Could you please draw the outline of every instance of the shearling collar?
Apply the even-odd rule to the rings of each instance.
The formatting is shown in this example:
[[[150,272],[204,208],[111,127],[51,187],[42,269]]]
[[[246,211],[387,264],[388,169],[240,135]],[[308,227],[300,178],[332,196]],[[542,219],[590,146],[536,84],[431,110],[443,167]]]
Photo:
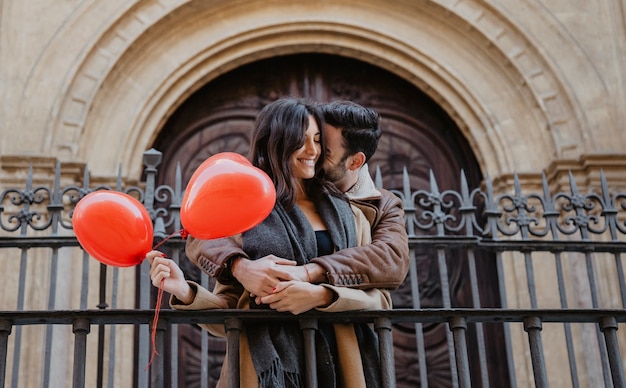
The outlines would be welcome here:
[[[367,164],[365,164],[360,168],[358,176],[357,181],[345,194],[350,200],[356,200],[375,199],[383,197],[379,190],[376,189],[374,182],[369,174],[369,170]]]

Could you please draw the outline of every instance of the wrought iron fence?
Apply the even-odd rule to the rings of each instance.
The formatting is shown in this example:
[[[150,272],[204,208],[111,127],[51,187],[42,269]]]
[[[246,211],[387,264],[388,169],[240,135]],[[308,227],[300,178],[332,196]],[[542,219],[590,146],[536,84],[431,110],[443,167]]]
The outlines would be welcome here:
[[[620,349],[626,346],[626,337],[618,330],[626,320],[626,285],[622,255],[626,250],[626,193],[611,191],[603,173],[595,190],[582,194],[570,173],[569,192],[551,193],[546,177],[542,175],[540,193],[525,193],[516,174],[513,180],[513,193],[496,195],[489,176],[481,188],[469,188],[463,175],[458,190],[439,190],[435,176],[431,173],[429,190],[412,190],[405,172],[404,187],[393,192],[403,200],[412,261],[407,281],[394,295],[395,310],[332,314],[306,313],[305,319],[377,322],[386,366],[386,386],[512,386],[531,384],[538,386],[624,386],[624,364]],[[232,311],[192,312],[160,311],[157,341],[160,356],[147,370],[151,351],[150,325],[155,314],[146,262],[131,270],[98,264],[82,251],[72,231],[71,216],[75,204],[90,191],[106,189],[125,192],[141,200],[154,221],[155,243],[167,238],[165,245],[173,259],[184,265],[184,241],[173,233],[180,229],[179,211],[183,193],[183,182],[179,171],[173,185],[155,185],[161,153],[152,149],[144,154],[145,186],[123,187],[121,171],[116,185],[91,187],[89,172],[85,171],[81,185],[61,186],[61,166],[57,164],[52,185],[34,186],[32,169],[27,176],[24,187],[3,190],[0,202],[0,269],[4,290],[0,307],[0,386],[31,384],[45,386],[67,385],[70,380],[77,386],[161,386],[184,381],[177,351],[180,345],[179,327],[201,323],[237,322],[248,319],[301,319],[282,314]],[[213,381],[208,356],[208,335],[203,331],[200,336],[197,382],[206,387]],[[206,275],[189,274],[209,288],[210,282]],[[74,355],[64,356],[73,341]],[[96,336],[89,336],[92,327],[98,328]],[[137,348],[128,349],[128,337]],[[376,182],[380,186],[383,178],[377,173]],[[228,346],[235,346],[231,334]]]

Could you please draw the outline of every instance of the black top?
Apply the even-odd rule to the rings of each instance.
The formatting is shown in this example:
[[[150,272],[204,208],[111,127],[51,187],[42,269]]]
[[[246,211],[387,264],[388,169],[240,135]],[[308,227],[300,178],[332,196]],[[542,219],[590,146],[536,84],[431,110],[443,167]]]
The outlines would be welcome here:
[[[317,230],[315,232],[317,243],[318,256],[327,255],[333,253],[334,251],[333,243],[331,239],[330,234],[327,230]]]
[[[341,381],[339,377],[338,358],[338,352],[334,330],[331,324],[321,323],[319,329],[323,337],[326,341],[333,359],[336,375],[337,387],[341,387]],[[333,242],[332,242],[329,231],[323,230],[317,230],[315,233],[317,242],[318,256],[330,254],[334,252]]]

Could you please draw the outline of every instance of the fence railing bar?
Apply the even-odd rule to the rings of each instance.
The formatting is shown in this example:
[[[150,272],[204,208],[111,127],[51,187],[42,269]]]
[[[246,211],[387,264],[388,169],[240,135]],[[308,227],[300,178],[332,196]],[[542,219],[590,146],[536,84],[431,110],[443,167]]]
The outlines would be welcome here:
[[[616,252],[626,252],[626,244],[618,242],[566,241],[551,241],[529,240],[524,241],[514,240],[494,240],[486,238],[473,238],[451,237],[446,239],[442,238],[429,238],[425,236],[418,238],[409,238],[410,247],[418,245],[426,247],[444,244],[450,247],[463,247],[475,245],[483,249],[494,251],[500,250],[505,251],[527,251],[532,252],[536,251],[559,252],[582,252],[586,251],[615,253]]]
[[[418,361],[420,377],[420,387],[424,388],[428,388],[428,375],[426,359],[424,336],[422,323],[415,323],[416,342],[418,354]],[[415,253],[415,249],[410,249],[410,262],[409,271],[412,300],[413,309],[417,310],[421,309],[421,305],[419,291],[419,281],[417,273],[417,267]]]
[[[316,362],[315,333],[318,328],[318,321],[314,319],[303,319],[299,321],[300,325],[300,329],[303,334],[305,362],[306,367],[305,376],[305,387],[310,388],[317,388],[318,384]]]
[[[598,292],[592,255],[591,251],[585,251],[585,260],[588,280],[592,305],[592,308],[596,309],[599,308],[599,301]],[[598,327],[596,330],[597,341],[601,359],[602,367],[602,372],[605,386],[610,386],[611,377],[610,374],[610,367],[608,358],[606,345],[601,331]]]
[[[170,361],[168,366],[171,380],[169,386],[173,388],[178,386],[178,371],[179,365],[177,352],[179,348],[179,325],[170,325],[168,333],[169,333],[169,342],[174,356],[170,358]],[[208,379],[203,379],[202,377],[207,375],[206,371],[208,366],[208,358],[207,354],[208,350],[207,342],[208,334],[205,329],[201,331],[200,346],[201,350],[200,369],[200,386],[208,386]],[[171,254],[171,258],[176,264],[180,266],[180,250],[174,249]],[[201,279],[200,283],[202,287],[209,289],[208,284]],[[163,301],[167,306],[168,302],[164,297]],[[163,305],[158,308],[162,309]],[[202,274],[206,276],[203,272]]]
[[[21,350],[22,326],[17,326],[15,329],[13,357],[11,385],[12,388],[17,388],[19,385],[19,374],[20,364]]]
[[[437,254],[439,270],[440,280],[443,308],[451,309],[451,305],[450,288],[448,275],[445,250],[440,245],[437,249]],[[454,342],[451,330],[446,330],[446,336],[449,354],[450,367],[452,384],[454,388],[458,387],[458,380]]]
[[[48,294],[48,301],[47,310],[55,310],[55,305],[57,284],[56,284],[58,269],[58,248],[52,248],[49,279]],[[45,336],[44,361],[43,382],[44,386],[49,386],[51,363],[51,357],[53,337],[54,330],[52,326],[47,326]]]
[[[563,324],[569,363],[572,388],[578,388],[579,386],[578,373],[575,354],[574,344],[571,330],[571,326],[569,322],[564,322]],[[560,252],[554,252],[558,287],[560,298],[561,308],[566,309],[568,308],[567,296],[563,272],[561,256]]]
[[[108,383],[107,386],[109,388],[115,388],[115,362],[114,362],[116,355],[116,325],[111,325],[109,329],[110,336],[109,337],[109,353],[110,355],[107,368]]]
[[[487,365],[485,341],[482,322],[477,322],[475,326],[478,350],[479,364],[482,386],[484,388],[489,388],[489,378]],[[478,310],[481,306],[480,299],[474,250],[470,248],[467,251],[468,262],[470,277],[470,282],[472,298],[472,307]]]
[[[97,377],[96,384],[98,388],[103,388],[104,372],[104,355],[105,347],[104,349],[105,337],[105,325],[100,324],[98,327],[98,336],[97,359]],[[103,310],[109,306],[106,302],[107,278],[107,265],[101,263],[99,267],[99,302],[96,308]]]
[[[396,388],[395,379],[395,372],[393,346],[392,329],[392,324],[390,320],[383,317],[375,320],[374,326],[378,335],[379,343],[382,378],[382,388]]]
[[[24,310],[25,292],[26,279],[27,267],[28,249],[21,249],[21,253],[19,271],[19,282],[18,286],[17,307],[16,305],[17,310]]]
[[[616,265],[616,275],[618,278],[618,282],[619,282],[622,307],[626,309],[626,279],[624,274],[624,270],[621,258],[621,254],[618,252],[614,253]]]
[[[115,363],[111,361],[114,360],[116,356],[116,325],[112,325],[109,329],[109,360],[107,368],[108,380],[108,388],[114,388],[115,378]],[[119,268],[114,266],[112,275],[111,298],[111,309],[117,309],[117,301],[119,286]]]
[[[201,363],[200,368],[200,386],[204,387],[209,385],[209,372],[208,368],[209,364],[209,333],[205,330],[201,330],[200,335],[200,347],[201,351],[200,360]],[[178,357],[172,357],[175,358],[172,368],[176,365],[176,373],[172,373],[172,388],[178,387]],[[174,333],[178,333],[178,325],[173,325],[172,330],[172,349],[178,349],[178,335],[174,336]]]
[[[450,318],[457,316],[464,317],[468,323],[477,322],[523,322],[529,316],[539,317],[543,323],[561,323],[565,321],[573,323],[598,323],[604,316],[613,316],[618,323],[626,323],[626,309],[511,309],[489,308],[474,309],[466,308],[440,309],[425,308],[420,310],[406,309],[380,310],[360,310],[347,313],[310,311],[296,316],[292,314],[273,311],[219,309],[207,311],[188,311],[164,309],[158,315],[172,324],[223,324],[227,318],[248,319],[261,319],[285,321],[307,318],[316,319],[321,322],[344,322],[348,316],[351,323],[372,323],[377,318],[383,316],[390,319],[393,323],[447,323]],[[92,324],[127,324],[146,325],[153,321],[155,311],[151,309],[137,309],[93,310],[69,310],[47,311],[38,310],[24,311],[0,311],[0,319],[9,320],[13,326],[54,324],[72,324],[74,319],[81,318],[89,319]]]
[[[13,237],[3,236],[0,239],[0,248],[18,248],[22,249],[35,248],[45,248],[76,247],[81,246],[75,236],[44,236],[40,237],[26,236]]]
[[[488,237],[464,236],[417,236],[413,235],[408,238],[410,248],[418,246],[427,248],[442,245],[453,248],[479,247],[486,250],[521,251],[576,252],[590,251],[597,252],[622,253],[626,252],[626,245],[622,242],[614,241],[610,242],[590,241],[553,241],[531,240],[522,241],[516,240],[494,240]],[[35,248],[66,247],[76,247],[81,246],[74,236],[38,237],[27,236],[21,237],[12,237],[0,236],[0,248],[18,248],[22,249]],[[175,237],[168,241],[168,246],[184,246],[185,240]]]
[[[239,359],[240,361],[240,342],[239,340],[241,331],[243,326],[241,320],[237,318],[227,318],[225,321],[225,328],[227,335],[227,351],[228,373],[228,378],[229,388],[239,388],[240,374]]]
[[[26,279],[28,250],[26,249],[21,249],[20,265],[19,270],[19,281],[18,288],[17,307],[16,305],[17,310],[24,310],[25,290]],[[21,353],[22,327],[17,327],[15,331],[14,349],[12,372],[12,388],[17,388],[19,384],[19,373]]]
[[[512,388],[517,388],[517,383],[513,354],[510,327],[509,325],[503,325],[504,341],[505,345],[507,368],[509,379],[509,383]],[[500,304],[502,309],[507,309],[508,307],[505,280],[505,275],[503,265],[502,251],[496,251],[496,266],[498,282],[498,287],[500,298]]]
[[[56,235],[58,232],[59,225],[61,218],[61,213],[64,207],[62,202],[63,198],[61,192],[60,184],[61,178],[61,163],[58,159],[55,167],[55,171],[54,178],[53,187],[52,191],[50,195],[50,203],[47,208],[50,215],[50,223],[52,235]]]
[[[165,333],[167,325],[167,321],[160,318],[156,324],[156,328],[153,327],[154,322],[149,325],[151,331],[155,330],[154,335],[155,333],[154,344],[151,345],[157,347],[153,350],[151,350],[150,365],[150,388],[160,388],[164,387],[164,369],[165,365],[164,356],[164,343]],[[156,349],[156,353],[152,352]]]
[[[90,258],[87,252],[83,250],[82,257],[82,272],[80,290],[80,309],[87,309],[88,296],[89,286],[89,268]]]
[[[85,362],[87,358],[87,336],[90,331],[90,321],[84,318],[76,318],[73,323],[73,332],[75,336],[74,348],[73,371],[73,388],[81,388],[87,386],[85,385],[86,367]]]
[[[0,319],[0,388],[5,386],[6,372],[8,349],[8,338],[11,332],[12,328],[11,321],[2,319]]]
[[[616,333],[618,326],[616,320],[612,317],[606,317],[600,320],[599,326],[605,337],[606,345],[610,366],[613,385],[616,388],[624,388],[626,384],[625,385],[624,371],[622,367],[622,360]]]
[[[532,259],[532,254],[529,252],[524,252],[524,256],[526,272],[527,282],[527,287],[530,298],[530,302],[531,308],[535,309],[538,307],[537,302],[536,288],[534,272],[533,264]]]
[[[208,386],[208,382],[209,378],[208,373],[208,357],[209,335],[206,330],[201,330],[201,360],[202,364],[200,373],[201,373],[200,379],[202,386]],[[201,286],[205,288],[205,289],[209,289],[209,276],[205,272],[201,272]]]
[[[151,281],[149,274],[149,264],[147,260],[144,260],[139,266],[139,285],[138,289],[139,299],[139,309],[147,309],[151,308],[150,303],[150,292],[153,287]],[[139,366],[144,366],[148,364],[151,350],[150,337],[150,331],[146,326],[140,328],[138,335],[138,347],[137,354]],[[148,375],[140,368],[137,373],[138,377],[138,388],[149,387]],[[152,321],[148,321],[147,325]]]
[[[464,169],[461,172],[461,189],[462,201],[459,209],[463,218],[463,224],[465,228],[465,236],[473,236],[477,226],[476,213],[477,208],[474,203],[474,196],[478,195],[480,191],[474,190],[471,194]],[[483,388],[490,388],[488,365],[487,367],[486,345],[483,326],[481,322],[477,322],[475,326],[477,344],[481,384]],[[469,275],[472,303],[472,307],[476,309],[481,308],[480,293],[478,283],[478,275],[476,267],[475,249],[474,245],[466,247],[469,270]]]
[[[585,251],[585,260],[588,280],[592,305],[593,308],[599,308],[599,300],[596,280],[595,277],[595,271],[593,265],[592,255],[590,251]]]
[[[461,388],[471,388],[471,384],[466,340],[467,322],[463,317],[452,317],[449,322],[449,327],[453,334],[455,348],[456,362],[458,374],[459,384]]]
[[[542,322],[540,317],[536,316],[532,316],[524,318],[524,329],[528,334],[529,345],[530,345],[531,360],[533,368],[535,387],[540,388],[544,388],[548,386],[547,375],[545,364],[542,342],[541,338]]]

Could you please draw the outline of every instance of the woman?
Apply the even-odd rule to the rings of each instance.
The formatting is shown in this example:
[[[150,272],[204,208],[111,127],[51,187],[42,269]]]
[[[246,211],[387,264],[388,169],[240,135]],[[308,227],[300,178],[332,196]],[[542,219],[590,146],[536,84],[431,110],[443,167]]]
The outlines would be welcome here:
[[[252,260],[269,255],[290,258],[302,266],[311,258],[356,245],[358,234],[368,236],[368,223],[357,222],[349,204],[340,192],[321,178],[324,153],[321,115],[314,106],[297,99],[281,99],[267,105],[258,116],[252,138],[251,163],[266,172],[275,184],[277,196],[276,205],[271,213],[260,225],[240,235],[243,249]],[[241,386],[282,387],[299,387],[304,385],[304,357],[302,335],[297,322],[278,325],[246,325],[240,340],[241,372]],[[316,340],[316,352],[318,359],[318,382],[325,387],[376,387],[380,385],[376,336],[369,325],[321,325]],[[390,308],[391,304],[388,292],[374,289],[366,291],[296,281],[280,282],[272,294],[261,300],[278,311],[289,311],[296,314],[315,308],[324,311],[337,311]],[[186,282],[179,268],[170,260],[161,257],[159,252],[154,251],[147,255],[152,264],[151,277],[157,287],[163,282],[164,290],[172,293],[171,306],[178,309],[245,308],[261,308],[240,285],[223,285],[218,283],[212,293],[191,282]],[[223,327],[205,326],[214,335],[224,335]],[[223,365],[219,386],[226,383],[227,366]]]

